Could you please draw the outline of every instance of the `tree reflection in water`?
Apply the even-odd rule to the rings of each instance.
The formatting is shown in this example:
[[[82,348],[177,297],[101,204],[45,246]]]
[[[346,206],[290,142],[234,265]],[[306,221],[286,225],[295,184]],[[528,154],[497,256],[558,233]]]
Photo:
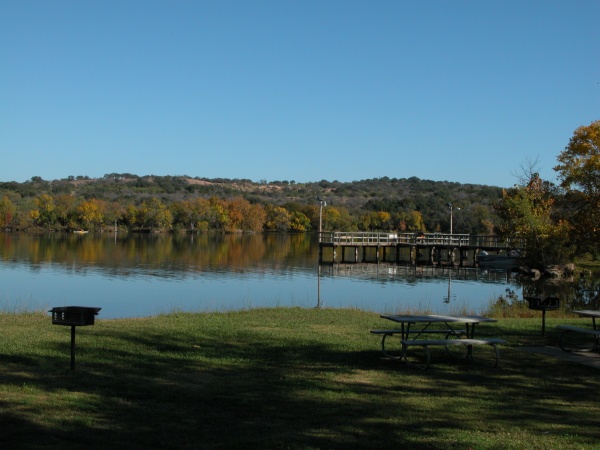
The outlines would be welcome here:
[[[600,278],[581,278],[568,282],[538,282],[516,279],[501,271],[481,271],[474,269],[425,266],[401,266],[393,263],[318,265],[318,236],[307,234],[129,234],[109,233],[85,235],[57,233],[41,234],[1,233],[0,241],[0,280],[3,290],[0,294],[0,309],[30,299],[51,302],[51,307],[72,303],[90,302],[103,307],[104,316],[115,315],[130,316],[149,315],[174,309],[195,310],[214,310],[277,306],[297,306],[352,307],[390,313],[403,308],[423,308],[441,312],[451,312],[475,302],[485,306],[509,287],[527,295],[560,297],[562,304],[572,309],[599,309]],[[452,296],[447,292],[450,278],[452,285]]]

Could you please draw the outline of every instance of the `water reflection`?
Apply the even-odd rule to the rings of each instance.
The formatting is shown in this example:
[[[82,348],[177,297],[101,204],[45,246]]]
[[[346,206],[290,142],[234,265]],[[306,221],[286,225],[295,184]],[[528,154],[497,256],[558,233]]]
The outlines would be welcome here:
[[[27,265],[34,270],[49,265],[57,265],[68,271],[79,271],[98,270],[114,276],[153,276],[171,278],[181,278],[199,272],[230,272],[261,271],[268,265],[264,261],[275,261],[274,269],[284,271],[301,268],[314,267],[314,254],[315,246],[310,238],[304,235],[260,234],[256,235],[186,234],[89,234],[83,235],[54,233],[42,235],[3,233],[0,248],[0,260]]]
[[[509,288],[521,295],[558,296],[572,308],[598,308],[599,279],[579,279],[567,284],[524,283],[503,271],[441,266],[402,266],[392,263],[318,265],[318,236],[270,234],[245,235],[197,234],[39,234],[1,233],[0,240],[0,308],[64,306],[70,304],[102,307],[103,318],[145,316],[174,310],[210,311],[282,306],[321,307],[351,307],[385,313],[411,308],[449,314],[465,308],[474,312],[485,307]]]

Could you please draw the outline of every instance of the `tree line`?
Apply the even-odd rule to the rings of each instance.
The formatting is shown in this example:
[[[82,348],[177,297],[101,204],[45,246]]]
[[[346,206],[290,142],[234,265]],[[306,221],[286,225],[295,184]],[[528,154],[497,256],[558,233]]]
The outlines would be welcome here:
[[[40,176],[23,183],[0,181],[0,228],[16,230],[71,230],[76,229],[97,230],[118,228],[132,230],[180,230],[233,232],[238,231],[276,231],[305,232],[318,230],[321,215],[323,230],[364,231],[395,231],[448,232],[450,225],[449,201],[461,205],[454,210],[454,231],[458,233],[492,234],[494,225],[493,202],[499,199],[502,191],[496,187],[424,180],[413,177],[408,179],[380,178],[347,183],[323,180],[311,183],[280,181],[255,183],[248,180],[192,178],[188,176],[142,176],[112,173],[98,180],[84,176],[70,176],[61,180],[45,181]],[[325,197],[327,205],[321,210],[317,197]]]
[[[381,230],[426,231],[421,213],[417,211],[403,212],[371,211],[353,218],[346,207],[329,206],[322,209],[316,204],[288,203],[283,205],[252,203],[241,196],[225,199],[214,196],[209,198],[197,197],[193,199],[166,202],[157,197],[150,197],[139,202],[124,203],[94,198],[86,199],[69,194],[54,195],[43,193],[17,205],[5,194],[0,201],[0,226],[7,230],[47,230],[51,231],[98,230],[162,231],[173,230],[238,232],[242,231],[259,232],[265,231],[288,232],[304,232],[317,230],[321,222],[324,230]]]
[[[102,230],[106,229],[216,231],[227,232],[250,231],[306,232],[318,230],[321,222],[324,230],[363,231],[449,232],[452,219],[454,233],[519,236],[527,240],[529,256],[546,263],[564,260],[575,254],[587,254],[594,258],[600,256],[600,120],[577,129],[563,152],[558,155],[555,170],[561,183],[557,185],[541,179],[535,169],[535,162],[524,168],[518,182],[510,188],[425,180],[414,177],[402,179],[384,177],[347,183],[323,180],[309,183],[290,181],[255,182],[245,179],[212,179],[186,176],[139,176],[128,173],[111,173],[99,179],[72,175],[60,180],[47,181],[37,176],[26,182],[0,182],[0,228],[10,230]],[[316,197],[326,198],[327,205],[322,208]]]

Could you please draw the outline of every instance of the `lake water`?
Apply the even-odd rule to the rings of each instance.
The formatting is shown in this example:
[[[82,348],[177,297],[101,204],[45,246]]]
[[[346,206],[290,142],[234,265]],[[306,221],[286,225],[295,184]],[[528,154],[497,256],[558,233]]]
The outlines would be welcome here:
[[[196,312],[221,311],[280,306],[354,308],[381,313],[428,309],[434,313],[481,312],[509,288],[520,294],[521,289],[506,272],[471,269],[401,266],[394,264],[351,264],[319,265],[317,236],[272,234],[261,235],[165,234],[42,234],[2,233],[0,245],[0,310],[15,311],[74,305],[101,307],[100,318],[143,317],[180,310]]]

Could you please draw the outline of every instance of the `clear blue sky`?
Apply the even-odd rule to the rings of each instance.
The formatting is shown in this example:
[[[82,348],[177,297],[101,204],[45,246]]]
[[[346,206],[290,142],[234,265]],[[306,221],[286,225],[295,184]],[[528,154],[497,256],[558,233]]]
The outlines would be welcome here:
[[[297,0],[160,0],[0,0],[0,181],[25,181],[37,176],[50,180],[82,175],[93,177],[125,172],[141,175],[181,175],[275,181],[351,181],[377,177],[431,179],[512,187],[523,166],[535,160],[543,178],[554,180],[556,159],[578,127],[600,119],[600,0],[407,1]]]

